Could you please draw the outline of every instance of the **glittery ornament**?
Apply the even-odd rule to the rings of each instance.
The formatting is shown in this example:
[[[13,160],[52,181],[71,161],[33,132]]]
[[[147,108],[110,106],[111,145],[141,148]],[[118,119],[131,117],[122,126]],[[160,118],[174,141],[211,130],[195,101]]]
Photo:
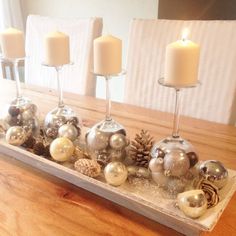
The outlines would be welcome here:
[[[227,170],[221,162],[214,160],[206,160],[208,161],[204,161],[201,165],[200,163],[199,171],[200,169],[200,175],[206,179],[210,181],[216,186],[220,189],[225,186],[228,180],[228,172]]]
[[[58,130],[58,136],[60,137],[64,137],[68,138],[72,141],[74,141],[78,136],[78,132],[74,125],[70,124],[65,124],[61,126]]]
[[[46,131],[46,136],[50,138],[55,139],[56,138],[58,134],[58,130],[55,128],[47,128]]]
[[[20,108],[19,108],[15,106],[10,106],[8,110],[8,113],[13,117],[15,117],[19,115],[20,113]]]
[[[98,155],[96,157],[97,162],[103,167],[104,167],[111,161],[111,157],[107,151],[105,150],[101,150],[103,151],[99,151]]]
[[[118,186],[122,184],[126,181],[128,174],[127,170],[125,165],[120,162],[111,162],[105,167],[104,172],[105,178],[108,184],[115,186]]]
[[[168,171],[169,171],[172,176],[184,176],[190,167],[190,162],[187,156],[183,150],[179,149],[175,149],[171,151],[172,152],[166,154],[164,158],[164,169]]]
[[[148,178],[150,177],[150,173],[149,170],[143,167],[133,166],[127,166],[128,176],[141,178]]]
[[[110,138],[110,139],[109,143],[112,148],[116,150],[120,150],[127,146],[126,138],[123,134],[115,133],[117,134],[113,134]]]
[[[181,209],[186,216],[193,218],[198,218],[203,215],[206,211],[207,207],[207,200],[203,191],[201,190],[191,190],[189,191],[188,191],[178,194],[177,199],[179,208]]]
[[[6,134],[6,141],[10,144],[17,146],[18,146],[22,145],[25,141],[27,137],[26,134],[25,130],[22,127],[18,126],[14,126],[9,128]]]
[[[80,173],[86,175],[90,177],[97,177],[101,172],[101,168],[99,164],[94,160],[86,159],[78,159],[80,160],[76,161],[74,165],[75,169],[76,170]]]
[[[71,140],[68,140],[70,139],[63,137],[59,137],[61,138],[57,138],[54,140],[53,141],[50,146],[50,153],[53,159],[60,162],[67,161],[73,154],[74,150],[74,146]]]
[[[196,163],[197,163],[199,159],[197,154],[194,152],[188,152],[187,155],[189,159],[190,163],[190,167],[194,167],[192,166],[196,165]]]

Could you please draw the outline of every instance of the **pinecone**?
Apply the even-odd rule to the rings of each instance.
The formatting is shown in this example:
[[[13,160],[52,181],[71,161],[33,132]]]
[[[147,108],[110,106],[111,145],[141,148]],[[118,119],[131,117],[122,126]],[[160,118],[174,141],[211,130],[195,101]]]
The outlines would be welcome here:
[[[78,159],[80,160],[76,161],[74,165],[75,169],[76,170],[82,174],[86,175],[90,177],[97,177],[101,172],[101,168],[97,161],[88,159]]]
[[[153,145],[153,139],[147,130],[141,130],[140,134],[136,134],[134,141],[131,141],[130,149],[129,153],[131,158],[135,163],[137,166],[148,167],[148,164],[151,158],[150,153],[151,149]]]

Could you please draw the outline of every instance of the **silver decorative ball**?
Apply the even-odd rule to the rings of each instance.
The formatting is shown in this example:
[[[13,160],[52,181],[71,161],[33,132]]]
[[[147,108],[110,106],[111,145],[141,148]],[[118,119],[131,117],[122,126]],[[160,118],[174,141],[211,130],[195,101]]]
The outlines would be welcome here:
[[[74,141],[78,136],[78,131],[74,125],[70,124],[65,124],[61,126],[58,131],[58,136],[60,137],[64,137],[68,138],[72,141]]]
[[[25,141],[27,137],[26,132],[22,127],[18,126],[12,126],[14,127],[10,127],[7,131],[6,136],[6,141],[10,144],[17,146],[18,146],[22,145]]]
[[[24,120],[30,120],[34,118],[34,115],[31,110],[27,109],[29,110],[25,110],[21,115],[21,118]]]
[[[50,146],[50,153],[53,159],[60,162],[68,161],[71,156],[73,155],[74,151],[74,146],[71,140],[65,137],[62,137],[54,139]]]
[[[116,186],[118,186],[122,184],[126,181],[128,174],[126,166],[120,162],[111,162],[105,167],[104,172],[105,178],[107,182],[111,185]]]
[[[170,173],[170,175],[179,177],[185,175],[187,171],[188,171],[190,167],[190,163],[189,159],[184,151],[180,149],[173,149],[173,150],[165,155],[164,160],[164,169]]]
[[[161,157],[157,158],[152,158],[149,163],[149,168],[151,171],[152,172],[163,172],[164,168],[164,162],[163,158],[159,158]]]
[[[206,179],[210,181],[216,186],[220,189],[226,185],[228,178],[228,171],[220,161],[212,160],[206,160],[208,161],[204,161],[199,167],[200,175],[204,177]]]
[[[197,218],[201,216],[206,212],[207,208],[207,200],[205,195],[203,191],[201,190],[191,190],[189,191],[188,191],[178,194],[177,199],[178,205],[185,215],[192,218]]]
[[[131,176],[141,178],[139,177],[144,178],[148,178],[150,177],[150,173],[148,169],[143,167],[133,166],[127,166],[128,176]]]
[[[89,132],[87,136],[87,141],[88,147],[92,150],[98,150],[107,149],[105,148],[109,145],[108,144],[110,133],[104,132],[101,131],[96,128],[92,128]]]
[[[112,148],[116,150],[120,150],[124,148],[127,144],[126,138],[125,135],[118,133],[114,134],[113,134],[110,139],[109,143]]]

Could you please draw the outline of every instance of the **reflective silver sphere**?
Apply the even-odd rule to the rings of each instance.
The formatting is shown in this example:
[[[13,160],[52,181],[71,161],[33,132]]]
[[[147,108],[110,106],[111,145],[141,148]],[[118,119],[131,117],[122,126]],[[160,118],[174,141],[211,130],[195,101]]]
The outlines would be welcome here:
[[[206,179],[210,181],[216,186],[220,189],[226,185],[228,178],[228,171],[220,161],[212,160],[207,160],[200,164],[199,171],[200,171],[200,175],[204,177]]]
[[[27,137],[26,132],[22,127],[18,126],[12,126],[14,127],[10,127],[7,131],[6,136],[6,141],[10,144],[17,146],[18,146],[22,145],[25,141]]]
[[[205,195],[203,191],[201,190],[191,190],[189,191],[188,191],[178,194],[177,199],[178,205],[185,215],[192,218],[197,218],[201,216],[206,212],[207,208],[207,200]]]
[[[58,130],[58,136],[60,137],[64,137],[68,138],[72,141],[74,141],[78,136],[78,131],[74,125],[70,124],[65,124],[61,126]]]

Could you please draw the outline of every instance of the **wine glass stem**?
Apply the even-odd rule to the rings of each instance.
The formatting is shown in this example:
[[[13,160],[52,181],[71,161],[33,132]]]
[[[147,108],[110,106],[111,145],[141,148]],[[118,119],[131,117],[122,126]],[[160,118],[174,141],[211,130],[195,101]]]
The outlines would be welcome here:
[[[105,76],[106,84],[106,118],[104,118],[108,121],[110,121],[112,119],[111,116],[111,107],[110,92],[110,76]]]
[[[179,136],[179,125],[180,113],[181,97],[181,93],[180,89],[176,88],[175,91],[175,110],[174,114],[173,129],[172,137],[174,138],[178,138]]]
[[[14,60],[13,65],[14,71],[14,75],[16,83],[16,95],[18,99],[21,98],[22,94],[21,96],[21,89],[20,82],[19,73],[18,60]]]
[[[61,67],[55,67],[57,75],[57,83],[58,87],[59,97],[58,107],[62,108],[63,107],[64,107],[63,97],[63,93],[62,82],[60,74]]]

